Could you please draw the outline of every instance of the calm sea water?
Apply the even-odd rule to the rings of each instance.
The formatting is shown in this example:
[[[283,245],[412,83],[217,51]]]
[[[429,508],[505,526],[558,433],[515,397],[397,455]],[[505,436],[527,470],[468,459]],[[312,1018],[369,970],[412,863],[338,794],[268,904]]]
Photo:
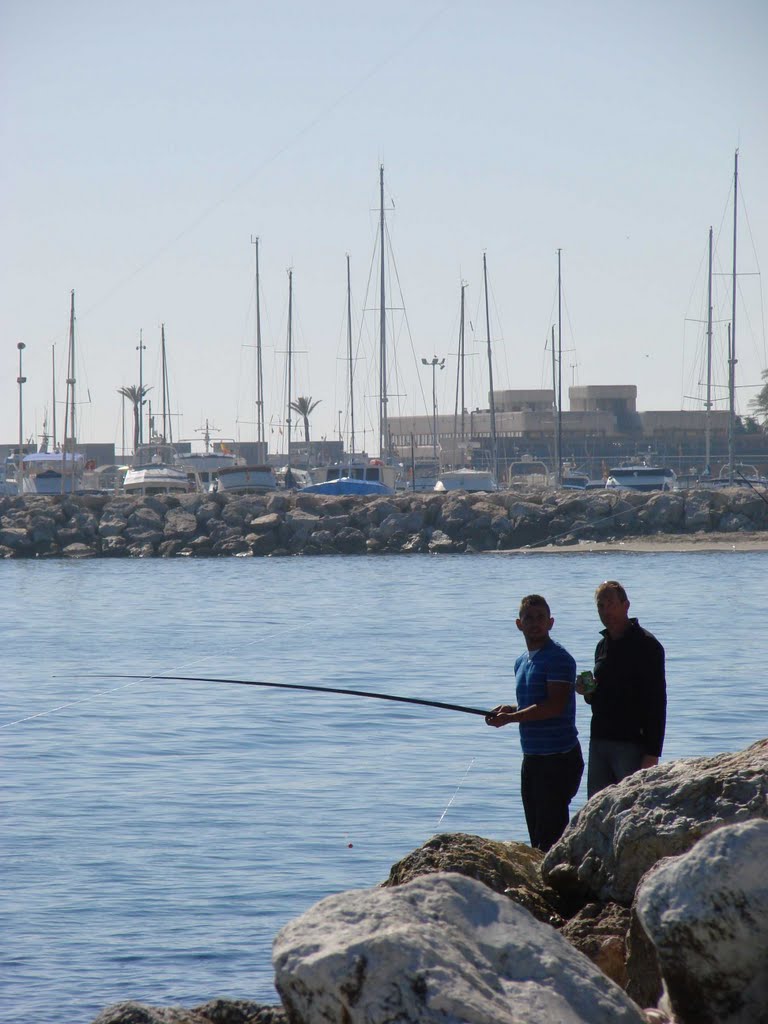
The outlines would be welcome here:
[[[396,861],[439,831],[467,831],[498,839],[527,839],[518,792],[519,748],[515,729],[490,730],[480,717],[365,699],[219,684],[116,680],[109,673],[176,673],[360,688],[482,707],[514,699],[508,666],[522,646],[513,622],[519,597],[533,591],[548,596],[556,621],[553,635],[570,649],[581,668],[589,667],[599,627],[592,603],[593,587],[605,577],[624,581],[635,613],[667,646],[670,707],[665,759],[736,750],[765,735],[768,704],[764,680],[768,553],[588,554],[172,561],[0,562],[0,594],[4,647],[0,732],[3,752],[2,939],[0,1021],[88,1024],[104,1006],[123,999],[190,1006],[218,996],[276,1002],[270,959],[271,940],[281,925],[330,893],[378,884]],[[586,749],[589,710],[580,702],[579,725]]]

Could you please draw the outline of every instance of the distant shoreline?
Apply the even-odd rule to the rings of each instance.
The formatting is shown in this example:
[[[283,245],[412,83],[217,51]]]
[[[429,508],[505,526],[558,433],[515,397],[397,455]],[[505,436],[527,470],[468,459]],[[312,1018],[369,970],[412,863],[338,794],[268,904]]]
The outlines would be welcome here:
[[[682,553],[692,551],[768,552],[768,530],[748,533],[741,532],[724,534],[700,533],[691,535],[669,534],[657,534],[653,536],[628,537],[599,541],[587,540],[568,545],[540,545],[508,550],[488,552],[497,555],[531,555],[539,553],[615,553],[619,552],[636,553]]]

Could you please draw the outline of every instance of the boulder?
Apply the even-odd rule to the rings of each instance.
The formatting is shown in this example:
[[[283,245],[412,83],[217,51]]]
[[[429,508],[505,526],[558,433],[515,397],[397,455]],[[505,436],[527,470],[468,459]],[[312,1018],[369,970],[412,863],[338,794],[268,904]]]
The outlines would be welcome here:
[[[96,552],[86,544],[77,542],[69,544],[62,549],[62,554],[64,557],[80,559],[95,557]]]
[[[447,534],[441,530],[435,528],[428,543],[428,550],[432,553],[449,553],[461,550],[461,542],[455,541]]]
[[[197,518],[193,512],[180,508],[169,511],[165,519],[164,534],[166,540],[184,540],[192,537],[196,535],[198,528]]]
[[[31,538],[27,529],[22,527],[10,526],[0,529],[0,545],[11,549],[17,554],[31,552],[33,546]]]
[[[219,519],[221,512],[221,507],[216,501],[207,500],[197,508],[195,513],[198,523],[204,525],[212,519]]]
[[[651,496],[644,507],[638,512],[638,520],[652,532],[678,532],[683,526],[685,511],[685,499],[683,494],[678,492],[659,492]]]
[[[158,1008],[130,1001],[114,1004],[101,1012],[92,1024],[286,1024],[287,1020],[283,1007],[262,1005],[245,1000],[216,999],[195,1008],[172,1007]]]
[[[348,527],[340,530],[335,537],[335,547],[338,552],[346,554],[361,553],[366,550],[366,539],[364,534],[360,530]]]
[[[244,540],[252,554],[255,556],[261,556],[269,554],[274,551],[277,545],[277,540],[275,535],[271,530],[263,533],[250,533],[245,536]]]
[[[627,960],[627,935],[630,918],[630,910],[615,903],[602,904],[593,902],[586,905],[564,925],[560,933],[617,984],[626,990],[628,981]]]
[[[277,529],[280,525],[282,521],[282,515],[275,513],[267,513],[251,520],[249,527],[250,532],[258,534]]]
[[[755,1024],[768,1019],[768,820],[754,820],[714,830],[685,855],[663,861],[644,879],[638,891],[637,910],[641,922],[656,948],[670,1006],[680,1024]]]
[[[101,555],[111,557],[119,557],[127,554],[128,546],[128,542],[121,536],[107,536],[102,540],[101,547]]]
[[[626,937],[626,961],[627,981],[624,991],[639,1005],[646,1007],[657,1006],[663,991],[663,983],[654,946],[641,924],[638,917],[635,899],[630,912],[630,922]]]
[[[545,885],[541,877],[540,869],[543,853],[523,843],[495,841],[474,835],[461,833],[442,833],[434,836],[424,844],[393,865],[383,887],[395,887],[426,875],[449,872],[457,873],[480,881],[498,894],[505,895],[524,907],[540,921],[555,926],[562,926],[568,910],[559,894]]]
[[[685,493],[684,525],[686,530],[693,532],[700,530],[711,530],[719,518],[719,514],[712,507],[712,492],[707,490],[695,489]]]
[[[596,794],[575,816],[561,839],[547,854],[541,867],[545,882],[562,893],[575,893],[603,902],[614,901],[629,907],[641,877],[661,858],[680,854],[690,849],[699,839],[725,824],[756,818],[768,818],[768,739],[764,739],[739,752],[674,761],[643,770]]]
[[[412,512],[396,512],[389,515],[384,519],[378,529],[379,535],[387,542],[397,535],[410,535],[418,532],[422,529],[424,522],[423,512],[414,511]]]
[[[104,538],[111,537],[116,537],[122,535],[127,526],[128,520],[126,514],[110,508],[106,510],[99,523],[98,530],[99,535]]]
[[[616,985],[550,927],[539,922],[523,908],[471,878],[455,874],[435,874],[393,888],[344,893],[327,898],[281,930],[272,946],[277,988],[292,1024],[316,1024],[321,1021],[349,1024],[463,1024],[513,1024],[524,1021],[528,1024],[642,1024],[643,1014]]]

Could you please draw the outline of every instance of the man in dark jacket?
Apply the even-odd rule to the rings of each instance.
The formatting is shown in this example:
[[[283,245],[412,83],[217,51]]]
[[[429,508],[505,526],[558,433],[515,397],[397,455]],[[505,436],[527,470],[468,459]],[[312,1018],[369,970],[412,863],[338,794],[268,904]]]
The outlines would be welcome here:
[[[594,689],[588,693],[579,682],[576,688],[591,706],[592,715],[587,787],[589,796],[641,769],[657,764],[662,752],[666,719],[665,651],[658,640],[628,615],[630,603],[624,588],[617,581],[606,581],[597,588],[595,596],[598,614],[605,628],[595,651]]]

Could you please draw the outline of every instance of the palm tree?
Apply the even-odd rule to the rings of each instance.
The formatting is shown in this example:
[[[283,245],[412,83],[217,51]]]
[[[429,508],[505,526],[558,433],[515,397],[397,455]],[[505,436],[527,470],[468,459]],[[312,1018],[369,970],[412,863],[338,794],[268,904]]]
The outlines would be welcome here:
[[[131,402],[133,409],[134,431],[133,445],[135,454],[139,444],[141,409],[144,403],[144,399],[151,387],[130,385],[121,387],[117,389],[118,393]]]
[[[304,442],[309,445],[310,438],[309,421],[309,417],[312,412],[322,400],[313,401],[311,397],[300,396],[289,404],[289,409],[295,412],[303,419],[304,431]]]
[[[751,400],[750,405],[755,411],[757,417],[762,417],[765,425],[768,426],[768,369],[762,371],[762,379],[766,382],[763,386],[758,394]]]

